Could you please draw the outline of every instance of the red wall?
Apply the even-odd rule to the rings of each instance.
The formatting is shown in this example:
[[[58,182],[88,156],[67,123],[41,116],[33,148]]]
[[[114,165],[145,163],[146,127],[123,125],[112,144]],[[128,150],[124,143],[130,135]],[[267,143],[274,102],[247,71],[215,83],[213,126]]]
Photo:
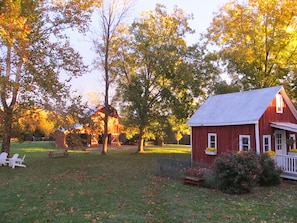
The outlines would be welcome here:
[[[239,150],[239,135],[251,135],[251,150],[255,150],[255,141],[254,137],[255,133],[255,129],[254,125],[240,125],[236,126],[225,126],[203,127],[192,127],[192,158],[194,162],[199,161],[197,162],[213,163],[217,156],[206,155],[204,151],[207,147],[208,133],[217,133],[217,155],[218,155],[224,152],[237,151]]]
[[[270,124],[272,122],[286,122],[297,123],[295,118],[289,108],[285,102],[284,101],[283,109],[283,113],[279,114],[280,113],[276,113],[275,100],[276,99],[274,99],[264,113],[259,122],[260,129],[264,132],[262,133],[269,133],[271,129]]]
[[[67,148],[66,142],[65,141],[65,137],[64,133],[60,131],[56,131],[54,135],[55,139],[56,146],[60,148]]]
[[[275,129],[270,126],[271,121],[272,122],[288,122],[297,124],[297,121],[289,108],[285,102],[285,100],[283,104],[283,113],[276,113],[276,100],[274,99],[270,104],[259,121],[260,139],[260,144],[261,150],[262,152],[263,145],[263,141],[262,139],[263,135],[269,135],[273,136]],[[275,144],[274,137],[271,138],[272,150],[275,150]],[[290,134],[294,132],[292,132],[287,132],[287,134]]]

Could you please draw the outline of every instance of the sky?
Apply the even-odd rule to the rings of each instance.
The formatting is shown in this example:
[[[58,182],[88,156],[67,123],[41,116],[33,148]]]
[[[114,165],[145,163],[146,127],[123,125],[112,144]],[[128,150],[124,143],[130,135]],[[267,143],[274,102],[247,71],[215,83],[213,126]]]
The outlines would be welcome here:
[[[131,9],[129,13],[129,19],[134,20],[134,18],[140,17],[140,13],[144,11],[153,10],[157,3],[161,4],[166,6],[167,12],[169,15],[174,7],[177,6],[183,10],[187,14],[193,14],[194,20],[189,20],[189,25],[194,31],[195,29],[195,33],[187,38],[187,42],[191,44],[198,42],[200,32],[201,33],[205,33],[211,22],[214,15],[213,13],[218,11],[221,6],[230,0],[207,0],[209,1],[201,0],[135,0],[135,4]],[[102,77],[103,72],[99,70],[93,70],[93,71],[71,81],[72,89],[73,90],[77,91],[77,94],[82,95],[84,101],[90,100],[90,104],[94,105],[97,102],[91,102],[89,95],[94,95],[98,100],[97,104],[102,103],[104,96],[104,84]],[[87,65],[91,65],[93,58],[94,60],[95,55],[92,49],[92,45],[90,42],[90,38],[81,36],[72,38],[73,43],[73,47],[79,51],[84,61]]]

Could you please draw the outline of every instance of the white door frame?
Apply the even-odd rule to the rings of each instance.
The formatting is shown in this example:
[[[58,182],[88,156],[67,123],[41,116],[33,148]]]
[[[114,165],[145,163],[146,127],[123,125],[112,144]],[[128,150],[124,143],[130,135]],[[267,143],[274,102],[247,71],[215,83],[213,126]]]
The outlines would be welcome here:
[[[275,130],[274,135],[275,145],[275,149],[276,155],[285,155],[287,154],[286,141],[286,131],[284,130]]]

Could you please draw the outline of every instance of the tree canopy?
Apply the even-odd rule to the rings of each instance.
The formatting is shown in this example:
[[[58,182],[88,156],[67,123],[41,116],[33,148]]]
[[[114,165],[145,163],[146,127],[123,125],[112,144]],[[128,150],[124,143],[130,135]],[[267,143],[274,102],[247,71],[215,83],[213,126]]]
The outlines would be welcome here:
[[[69,94],[69,87],[66,81],[61,80],[61,74],[66,75],[70,78],[74,76],[81,75],[88,69],[83,63],[81,57],[70,45],[70,40],[66,33],[66,29],[73,29],[77,28],[80,32],[86,31],[94,3],[92,0],[45,1],[27,0],[4,0],[0,2],[0,89],[1,104],[0,114],[4,124],[2,151],[9,152],[12,124],[18,109],[25,107],[37,105],[53,109],[59,103],[64,107]]]
[[[229,75],[233,84],[238,84],[243,89],[260,88],[272,86],[280,84],[286,84],[290,83],[290,90],[296,88],[297,48],[297,5],[295,0],[252,0],[238,1],[234,0],[226,4],[216,13],[208,30],[206,37],[211,44],[213,44],[226,68],[225,72]]]
[[[138,148],[138,152],[142,152],[145,135],[149,133],[151,129],[158,130],[155,135],[161,138],[163,137],[164,128],[170,124],[169,115],[175,115],[177,119],[185,121],[192,113],[194,105],[194,97],[198,96],[201,91],[201,76],[206,74],[207,65],[201,71],[198,67],[202,68],[203,64],[197,64],[197,56],[202,57],[203,53],[199,51],[197,46],[188,47],[185,40],[185,35],[194,32],[187,23],[191,16],[186,16],[182,10],[176,7],[171,14],[167,14],[165,6],[157,5],[154,11],[149,11],[144,13],[141,18],[135,20],[129,29],[124,30],[121,34],[121,42],[119,49],[118,59],[116,61],[120,75],[119,82],[119,96],[121,96],[124,102],[121,107],[128,127],[138,127],[140,138]]]

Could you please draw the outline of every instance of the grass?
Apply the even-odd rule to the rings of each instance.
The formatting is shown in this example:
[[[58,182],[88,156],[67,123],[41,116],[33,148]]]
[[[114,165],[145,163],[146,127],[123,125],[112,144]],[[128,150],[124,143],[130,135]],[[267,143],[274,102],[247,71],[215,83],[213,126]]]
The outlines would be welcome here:
[[[185,159],[190,157],[189,147],[166,147],[162,148],[148,147],[145,154],[135,154],[136,148],[128,149],[110,150],[106,156],[100,155],[100,151],[93,151],[88,153],[76,152],[71,152],[68,158],[49,159],[46,154],[54,148],[49,143],[25,143],[12,145],[11,153],[26,154],[25,164],[28,168],[18,168],[0,167],[0,214],[1,222],[79,222],[127,223],[152,222],[179,222],[254,222],[269,223],[273,222],[288,223],[297,221],[297,183],[285,181],[278,187],[264,187],[256,188],[252,193],[244,195],[228,195],[215,190],[182,185],[180,180],[174,180],[154,175],[154,161],[160,157],[172,159]]]

